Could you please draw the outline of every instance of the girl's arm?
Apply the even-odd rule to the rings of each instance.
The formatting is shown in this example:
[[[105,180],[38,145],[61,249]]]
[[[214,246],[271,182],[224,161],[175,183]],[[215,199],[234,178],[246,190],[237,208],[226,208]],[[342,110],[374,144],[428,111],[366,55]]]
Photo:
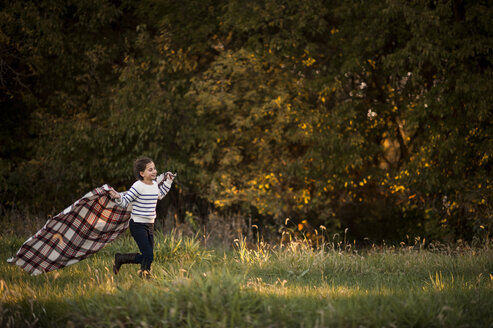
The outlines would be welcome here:
[[[132,186],[127,192],[119,193],[119,197],[114,199],[115,202],[122,207],[127,208],[130,203],[136,199],[137,199],[140,194],[135,187],[136,186]]]
[[[173,174],[170,172],[168,172],[164,174],[164,178],[165,180],[160,183],[158,183],[159,195],[159,200],[160,200],[165,197],[165,196],[169,191],[173,182],[173,180],[176,175],[177,174]]]

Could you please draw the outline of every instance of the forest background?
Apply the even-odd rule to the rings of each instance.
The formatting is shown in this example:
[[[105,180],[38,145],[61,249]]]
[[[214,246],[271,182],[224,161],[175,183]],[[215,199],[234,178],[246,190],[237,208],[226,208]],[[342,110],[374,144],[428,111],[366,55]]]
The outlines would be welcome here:
[[[493,13],[490,1],[397,1],[189,0],[185,1],[33,0],[0,1],[0,194],[3,220],[9,213],[37,214],[40,226],[49,215],[56,214],[93,188],[106,183],[121,191],[133,184],[132,163],[141,154],[153,158],[159,171],[170,170],[178,173],[177,184],[157,209],[164,229],[184,225],[195,232],[204,227],[221,230],[221,224],[233,223],[227,234],[248,233],[255,229],[268,239],[278,238],[287,230],[311,239],[323,230],[331,234],[346,231],[353,240],[398,241],[420,237],[437,241],[484,240],[491,237],[493,189],[492,183]]]

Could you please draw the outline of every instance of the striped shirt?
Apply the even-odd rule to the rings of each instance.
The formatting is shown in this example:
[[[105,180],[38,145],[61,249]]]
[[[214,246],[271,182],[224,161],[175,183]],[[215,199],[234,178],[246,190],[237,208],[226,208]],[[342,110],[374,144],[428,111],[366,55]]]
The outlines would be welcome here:
[[[121,193],[120,192],[121,198],[116,200],[117,204],[125,208],[132,204],[131,218],[134,222],[147,223],[154,223],[156,216],[156,209],[157,201],[161,199],[169,192],[172,181],[168,180],[160,185],[159,186],[155,180],[151,186],[140,180],[135,182],[127,192]]]

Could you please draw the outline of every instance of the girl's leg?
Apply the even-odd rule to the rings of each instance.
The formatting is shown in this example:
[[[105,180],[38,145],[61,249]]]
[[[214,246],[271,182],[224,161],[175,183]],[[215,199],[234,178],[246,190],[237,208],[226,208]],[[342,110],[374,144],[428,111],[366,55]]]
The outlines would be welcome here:
[[[131,234],[136,242],[138,246],[141,253],[136,256],[136,261],[141,263],[141,270],[145,270],[149,271],[153,260],[153,224],[137,223],[130,219],[130,228]]]
[[[113,267],[113,271],[115,275],[119,272],[121,265],[131,263],[141,263],[136,261],[137,253],[132,253],[126,254],[116,253]]]
[[[154,256],[153,252],[154,246],[154,224],[149,224],[149,242],[151,247],[150,252],[150,260],[147,271],[148,269],[150,272],[152,261],[153,263]]]

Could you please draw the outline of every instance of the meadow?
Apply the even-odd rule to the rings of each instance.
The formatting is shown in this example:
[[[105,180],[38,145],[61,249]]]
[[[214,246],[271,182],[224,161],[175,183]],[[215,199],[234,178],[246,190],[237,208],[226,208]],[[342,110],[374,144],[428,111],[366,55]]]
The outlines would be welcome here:
[[[493,327],[493,249],[488,242],[481,246],[425,244],[420,241],[394,246],[372,246],[361,248],[340,242],[327,242],[313,248],[304,240],[293,240],[284,244],[270,245],[259,240],[252,245],[246,243],[244,238],[238,238],[230,248],[206,247],[199,237],[185,237],[175,233],[165,234],[157,232],[152,277],[149,281],[141,279],[137,276],[138,265],[123,266],[119,275],[115,277],[111,271],[114,252],[135,251],[134,241],[127,234],[88,259],[58,271],[38,276],[30,276],[16,266],[7,264],[5,260],[15,252],[25,239],[9,234],[0,236],[0,327]]]

